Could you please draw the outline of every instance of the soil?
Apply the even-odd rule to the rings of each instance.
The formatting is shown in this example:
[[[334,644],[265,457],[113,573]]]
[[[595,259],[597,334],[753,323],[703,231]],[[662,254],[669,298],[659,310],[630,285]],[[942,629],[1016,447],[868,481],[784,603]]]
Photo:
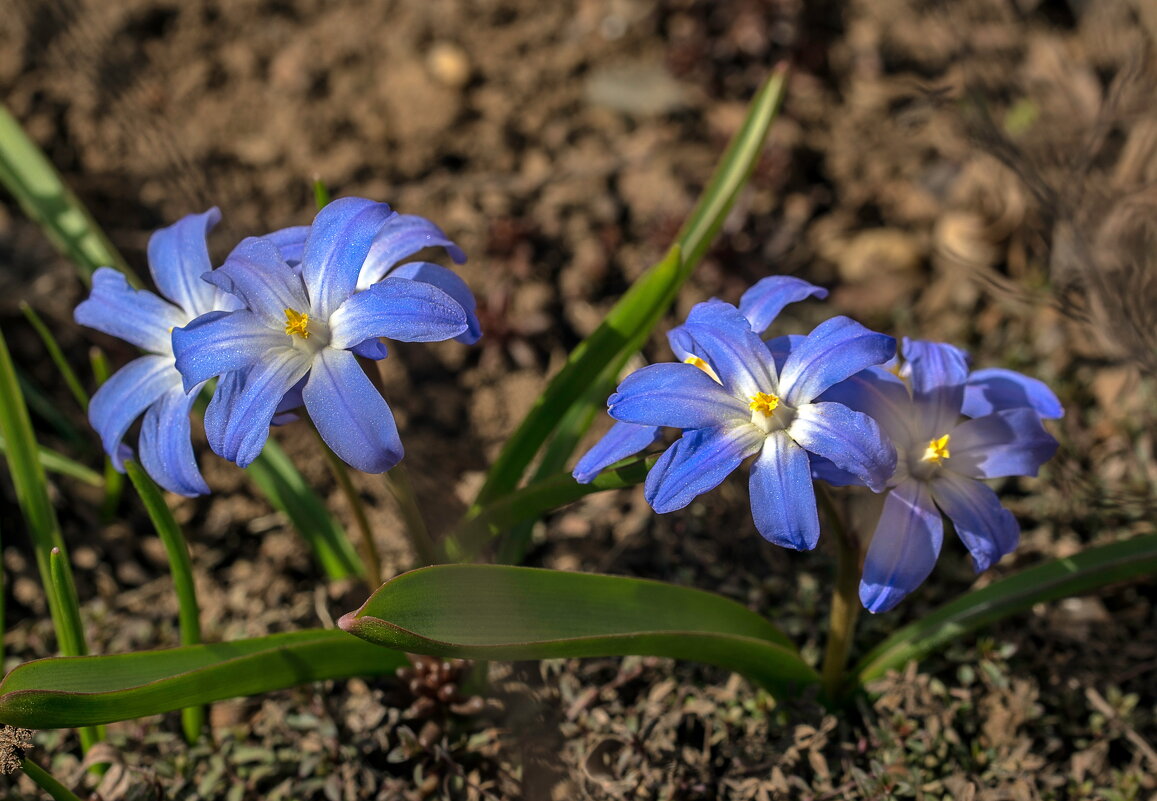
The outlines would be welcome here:
[[[448,527],[477,490],[483,471],[550,375],[636,277],[666,249],[768,69],[785,58],[794,64],[789,94],[750,186],[666,324],[711,295],[735,301],[747,285],[770,273],[795,274],[833,289],[831,301],[790,308],[778,326],[794,333],[841,312],[888,333],[954,342],[971,350],[976,366],[1011,366],[1050,383],[1068,414],[1051,426],[1062,448],[1038,479],[1007,480],[1001,490],[1024,530],[1019,550],[977,579],[959,542],[949,543],[932,578],[893,613],[862,619],[855,653],[962,591],[1050,557],[1152,530],[1157,498],[1154,453],[1157,279],[1157,108],[1152,104],[1157,7],[1152,0],[581,0],[370,1],[275,0],[10,0],[0,19],[0,90],[5,101],[139,273],[149,232],[186,214],[219,205],[224,216],[210,243],[218,260],[242,237],[310,220],[314,178],[339,195],[365,195],[437,221],[471,256],[461,271],[478,296],[485,337],[472,349],[453,343],[394,347],[382,370],[418,495],[435,531]],[[1036,608],[879,682],[852,714],[836,719],[809,699],[771,699],[737,676],[693,664],[636,658],[493,665],[486,702],[467,714],[415,704],[403,682],[348,680],[213,705],[213,741],[184,747],[175,715],[115,725],[93,759],[114,764],[104,776],[85,772],[72,732],[38,732],[31,755],[71,786],[102,799],[508,799],[1116,799],[1157,798],[1157,585],[1147,580]],[[817,661],[823,642],[832,554],[778,551],[755,534],[740,476],[676,514],[654,516],[637,490],[596,495],[539,526],[529,564],[657,578],[716,591],[772,615]],[[192,546],[209,641],[324,625],[361,603],[364,587],[326,582],[288,522],[201,444],[211,497],[173,502]],[[56,486],[93,651],[107,653],[176,645],[175,604],[162,551],[135,502],[105,525],[93,490],[63,479]],[[76,274],[6,196],[0,200],[0,320],[19,365],[42,399],[35,419],[44,443],[98,466],[99,446],[16,307],[25,300],[49,321],[75,366],[96,343],[120,366],[132,348],[73,325],[70,312],[85,291]],[[6,667],[54,653],[41,590],[8,481],[3,482]],[[379,479],[358,478],[390,574],[412,564],[396,511]],[[347,524],[350,514],[307,430],[288,425],[274,435]],[[0,778],[9,799],[40,797],[26,777]],[[643,350],[649,361],[670,358],[661,336]]]

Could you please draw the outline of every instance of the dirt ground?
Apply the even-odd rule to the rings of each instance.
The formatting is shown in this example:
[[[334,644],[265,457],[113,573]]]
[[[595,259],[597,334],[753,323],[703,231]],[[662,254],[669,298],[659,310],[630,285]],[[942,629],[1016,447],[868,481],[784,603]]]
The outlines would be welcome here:
[[[717,245],[680,296],[670,324],[710,295],[732,301],[764,274],[791,273],[833,289],[831,302],[789,309],[779,330],[801,331],[837,312],[889,333],[950,341],[971,349],[976,366],[1010,366],[1049,382],[1067,409],[1052,428],[1062,448],[1038,479],[1009,480],[1001,490],[1024,528],[1020,549],[979,580],[954,540],[926,585],[892,613],[863,619],[855,653],[970,586],[1082,547],[1152,530],[1157,501],[1152,376],[1157,366],[1157,105],[1154,101],[1155,0],[397,0],[9,0],[0,17],[0,94],[138,271],[151,230],[216,204],[224,216],[210,243],[219,259],[242,237],[310,220],[315,177],[339,194],[367,195],[436,221],[471,255],[461,272],[477,293],[485,336],[475,348],[449,343],[394,348],[383,370],[419,496],[439,531],[465,508],[484,470],[548,376],[637,276],[666,249],[766,71],[785,58],[795,67],[786,104],[755,175]],[[398,682],[353,680],[214,705],[214,742],[186,749],[174,715],[111,726],[105,777],[85,774],[71,733],[39,732],[33,756],[64,780],[108,800],[169,798],[360,799],[1157,799],[1157,585],[1148,580],[1037,608],[880,682],[852,715],[838,720],[807,699],[770,699],[738,677],[697,665],[638,658],[493,665],[487,702],[468,716],[421,704]],[[664,579],[719,592],[768,613],[819,660],[832,555],[778,551],[755,534],[741,478],[669,516],[651,514],[638,490],[604,494],[556,514],[538,529],[531,564]],[[301,540],[233,468],[201,448],[212,496],[176,504],[192,545],[209,640],[324,625],[359,604],[364,588],[324,583]],[[101,524],[93,491],[64,480],[56,487],[94,650],[107,653],[175,645],[175,604],[162,552],[138,506],[127,502],[117,524]],[[99,465],[98,445],[18,311],[22,299],[46,316],[78,367],[94,342],[119,366],[132,350],[71,323],[82,284],[8,198],[0,198],[0,322],[30,383],[44,390],[37,420],[45,443]],[[8,481],[2,482],[7,666],[52,652],[47,615]],[[363,476],[360,485],[391,571],[412,560],[381,481]],[[308,433],[290,425],[275,435],[341,516],[349,513]],[[0,782],[11,799],[39,797],[26,779]],[[643,354],[668,358],[661,336]]]

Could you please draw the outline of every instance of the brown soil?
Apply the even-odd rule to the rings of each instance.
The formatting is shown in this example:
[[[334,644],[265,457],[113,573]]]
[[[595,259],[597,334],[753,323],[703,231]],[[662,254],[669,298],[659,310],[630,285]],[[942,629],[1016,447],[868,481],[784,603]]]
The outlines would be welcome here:
[[[435,529],[445,529],[474,493],[484,469],[553,369],[670,241],[768,68],[787,57],[796,65],[784,114],[719,243],[680,296],[672,321],[712,294],[732,301],[753,281],[772,272],[796,274],[834,289],[831,302],[789,310],[782,328],[799,331],[838,311],[890,333],[948,340],[972,349],[976,364],[1015,367],[1051,383],[1069,412],[1053,427],[1063,447],[1040,479],[1008,481],[1003,492],[1025,530],[1020,550],[978,580],[953,542],[929,582],[894,613],[863,619],[857,651],[966,588],[1047,558],[1152,529],[1155,500],[1153,353],[1157,109],[1152,101],[1157,10],[1151,0],[819,0],[503,0],[327,3],[320,0],[12,0],[0,16],[0,86],[8,104],[138,271],[150,230],[215,204],[225,216],[211,243],[220,257],[242,236],[309,221],[314,177],[337,193],[371,196],[439,222],[472,256],[462,271],[478,295],[486,337],[470,350],[454,343],[395,348],[383,371],[417,487]],[[349,681],[214,705],[215,743],[184,748],[175,716],[112,726],[106,776],[84,775],[71,733],[38,733],[34,756],[65,781],[106,798],[447,798],[608,799],[1157,798],[1157,658],[1152,581],[1040,607],[879,684],[853,715],[837,721],[805,699],[772,701],[738,677],[690,664],[640,658],[494,666],[487,707],[470,715],[416,709],[394,682]],[[596,496],[540,526],[532,564],[660,578],[719,592],[771,613],[817,659],[826,615],[830,554],[789,554],[766,545],[753,530],[740,478],[673,515],[653,516],[637,490]],[[205,451],[202,460],[215,495],[175,505],[192,544],[209,640],[330,624],[365,595],[357,586],[326,586],[299,539],[230,466]],[[126,502],[120,523],[101,525],[93,493],[62,480],[59,493],[94,651],[107,653],[175,645],[175,607],[163,555],[139,508]],[[97,445],[15,307],[25,299],[47,317],[77,366],[95,341],[120,365],[132,349],[70,323],[83,290],[73,271],[5,198],[0,213],[0,320],[24,371],[61,415],[37,418],[45,442],[97,465]],[[8,483],[3,482],[8,666],[53,652],[45,607]],[[411,560],[384,486],[360,479],[391,572]],[[349,512],[306,433],[290,425],[276,436],[341,516]],[[37,797],[26,779],[7,779],[8,798]],[[667,358],[658,337],[644,355]]]

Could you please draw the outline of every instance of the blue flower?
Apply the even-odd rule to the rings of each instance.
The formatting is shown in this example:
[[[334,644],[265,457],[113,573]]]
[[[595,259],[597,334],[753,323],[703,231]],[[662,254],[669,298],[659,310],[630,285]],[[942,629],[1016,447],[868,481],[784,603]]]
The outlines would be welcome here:
[[[392,414],[359,365],[355,353],[379,359],[386,354],[379,337],[408,341],[437,341],[471,334],[474,317],[454,295],[456,287],[440,288],[439,279],[407,265],[358,291],[364,273],[386,272],[397,259],[415,251],[413,239],[400,241],[387,235],[392,224],[406,237],[415,230],[385,205],[360,198],[341,198],[322,209],[306,232],[297,229],[242,241],[221,267],[204,278],[239,298],[245,305],[240,311],[207,313],[172,334],[177,367],[187,388],[214,376],[222,377],[206,415],[206,432],[213,451],[244,467],[253,461],[264,446],[272,418],[287,394],[300,391],[301,401],[325,442],[347,463],[366,472],[385,472],[402,459],[403,449]]]
[[[149,240],[147,255],[150,272],[163,298],[147,291],[131,289],[120,271],[102,267],[93,274],[92,293],[74,311],[76,321],[138,346],[147,353],[115,373],[94,395],[89,406],[89,417],[116,469],[123,470],[124,447],[120,444],[133,420],[145,414],[139,440],[140,460],[146,471],[164,488],[191,497],[209,491],[199,471],[191,445],[189,413],[201,383],[185,386],[175,366],[171,332],[198,316],[216,310],[238,308],[236,301],[200,279],[211,268],[206,243],[207,232],[221,219],[215,207],[204,213],[186,216],[172,226],[156,231]]]
[[[750,474],[750,500],[756,527],[767,540],[796,549],[814,548],[820,533],[808,454],[820,455],[877,490],[892,473],[897,456],[874,420],[839,403],[815,401],[824,390],[871,365],[883,363],[894,354],[895,340],[870,331],[846,317],[835,317],[821,324],[809,336],[797,339],[781,366],[739,309],[715,300],[681,328],[681,343],[696,361],[647,366],[627,377],[608,401],[611,416],[624,423],[684,429],[681,438],[668,448],[648,474],[644,495],[657,513],[681,509],[697,496],[715,487],[745,460],[755,455]]]
[[[798,278],[787,276],[769,276],[759,281],[744,293],[740,301],[739,309],[749,329],[761,335],[772,323],[785,306],[811,297],[826,298],[827,291]],[[590,483],[602,470],[651,446],[660,436],[662,427],[616,422],[602,439],[578,460],[572,474],[579,483]],[[706,367],[702,354],[697,352],[693,337],[687,331],[684,324],[668,332],[668,341],[677,358],[686,363]],[[694,306],[686,322],[716,325],[733,319],[727,310],[734,307],[715,299]]]
[[[1034,475],[1056,450],[1058,442],[1042,428],[1041,417],[1058,417],[1064,412],[1054,395],[1040,382],[1007,370],[984,370],[969,374],[965,352],[945,344],[905,340],[903,350],[906,363],[900,372],[911,384],[886,369],[871,368],[830,389],[824,396],[872,415],[891,437],[899,457],[865,561],[859,595],[865,607],[874,613],[889,610],[927,578],[937,559],[943,540],[942,513],[949,518],[972,556],[977,572],[983,571],[1014,549],[1020,536],[1017,522],[982,479]],[[836,483],[846,483],[820,469],[821,476]]]

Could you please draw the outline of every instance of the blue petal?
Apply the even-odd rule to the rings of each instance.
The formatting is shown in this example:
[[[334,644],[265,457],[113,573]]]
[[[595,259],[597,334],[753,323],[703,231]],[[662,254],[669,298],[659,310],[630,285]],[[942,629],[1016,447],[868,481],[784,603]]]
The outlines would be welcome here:
[[[380,230],[361,269],[357,284],[359,289],[367,288],[385,276],[394,265],[426,248],[443,247],[455,263],[461,264],[467,260],[464,252],[431,221],[417,215],[403,215],[394,213]]]
[[[839,469],[830,461],[813,453],[809,453],[809,458],[813,479],[822,480],[831,485],[839,487],[857,485],[863,485],[863,480],[846,471]]]
[[[875,420],[866,414],[851,409],[839,403],[821,402],[800,406],[786,433],[805,449],[827,459],[837,467],[853,474],[875,492],[880,492],[895,470],[897,459],[896,450]]]
[[[608,410],[611,416],[622,422],[687,429],[709,428],[750,421],[751,412],[747,404],[733,396],[703,371],[689,364],[664,363],[646,366],[626,377],[608,401]]]
[[[745,319],[735,310],[734,315],[743,321],[742,329],[736,325],[718,322],[724,315],[715,311],[717,322],[705,323],[686,323],[682,329],[694,344],[694,354],[702,358],[711,366],[722,383],[733,396],[748,399],[760,392],[779,394],[773,359],[762,340],[747,327]]]
[[[683,508],[696,497],[716,487],[748,457],[759,449],[763,436],[752,426],[740,426],[728,429],[704,429],[685,432],[659,459],[649,472],[644,489],[645,498],[656,512],[665,513]]]
[[[283,397],[310,369],[310,359],[291,347],[282,347],[269,352],[247,374],[244,385],[231,401],[223,428],[207,433],[211,447],[219,446],[218,454],[242,467],[248,466],[260,453],[268,436],[270,423]]]
[[[810,401],[834,384],[870,366],[882,363],[895,354],[895,340],[891,337],[873,332],[847,317],[837,316],[822,323],[794,348],[785,362],[780,377],[781,396],[793,407]]]
[[[765,341],[766,346],[774,361],[777,373],[782,373],[783,367],[790,353],[807,338],[802,335],[782,335]]]
[[[355,291],[359,274],[376,236],[393,213],[388,205],[361,198],[347,197],[333,201],[317,214],[311,228],[302,259],[302,273],[311,302],[311,312],[325,321]]]
[[[936,503],[952,522],[958,534],[972,555],[976,572],[982,572],[1016,548],[1019,537],[1019,526],[1012,513],[1003,508],[995,492],[978,481],[954,474],[950,471],[942,471],[931,484],[932,495]]]
[[[1022,408],[1003,411],[963,422],[952,431],[948,445],[951,455],[946,465],[953,471],[974,478],[994,478],[1010,476],[1035,476],[1043,463],[1053,456],[1059,444],[1044,428],[1035,410]]]
[[[103,448],[112,460],[117,470],[121,470],[125,454],[119,445],[129,427],[142,412],[174,387],[180,388],[180,378],[173,366],[172,360],[165,356],[147,355],[135,359],[110,377],[92,397],[88,410],[89,422],[101,437]]]
[[[404,278],[428,283],[440,289],[454,299],[466,312],[468,329],[454,338],[466,345],[476,343],[482,334],[481,326],[476,314],[476,302],[474,296],[466,282],[453,271],[435,264],[424,262],[413,262],[402,266],[391,272],[390,277]]]
[[[919,441],[911,429],[915,411],[908,387],[902,380],[888,370],[872,366],[832,386],[819,396],[819,400],[841,403],[857,411],[865,413],[877,421],[899,449],[906,449]]]
[[[740,299],[739,310],[749,322],[752,330],[758,333],[765,332],[786,305],[804,300],[810,297],[826,298],[828,294],[827,290],[795,277],[787,276],[769,276],[759,281],[746,291]]]
[[[275,329],[284,328],[286,321],[286,308],[306,314],[310,307],[301,278],[282,258],[277,246],[271,240],[249,237],[244,240],[227,256],[224,264],[218,269],[204,275],[204,281],[239,297],[250,310],[266,321],[267,325]]]
[[[357,356],[375,361],[387,358],[388,354],[388,350],[386,345],[380,338],[370,338],[349,349]]]
[[[403,447],[390,409],[358,364],[353,354],[327,347],[318,354],[303,392],[306,409],[325,442],[340,458],[355,468],[368,473],[382,473],[396,465],[403,457]]]
[[[749,486],[752,513],[756,527],[764,538],[775,544],[797,550],[812,550],[818,542],[820,529],[809,460],[806,452],[782,430],[767,437],[758,457],[752,465]]]
[[[215,206],[204,213],[188,215],[172,225],[154,232],[148,242],[147,257],[151,274],[161,294],[180,306],[191,317],[213,310],[215,293],[200,277],[212,269],[206,241],[209,230],[217,224],[222,216]]]
[[[711,326],[732,336],[742,337],[750,328],[746,319],[732,304],[713,298],[707,301],[696,304],[691,310],[684,324],[676,327],[668,333],[668,341],[677,358],[684,361],[689,357],[705,358],[702,348],[696,344],[694,334],[695,327],[702,325]]]
[[[970,373],[965,386],[962,413],[970,417],[981,417],[1001,410],[1024,407],[1032,408],[1043,418],[1053,420],[1064,416],[1064,410],[1057,397],[1044,382],[1011,370],[999,368],[987,368]]]
[[[941,548],[943,537],[943,523],[926,484],[910,478],[889,492],[885,499],[883,509],[865,558],[863,577],[860,586],[860,597],[865,608],[874,613],[888,611],[924,581],[932,571]]]
[[[959,419],[968,372],[968,356],[963,350],[947,344],[904,338],[903,354],[907,362],[903,371],[910,378],[919,421],[915,433],[920,440],[938,437],[951,430]]]
[[[204,426],[208,442],[214,453],[220,454],[225,450],[224,437],[229,415],[237,398],[243,390],[247,371],[234,371],[222,375],[217,383],[204,415]]]
[[[575,466],[572,474],[577,482],[583,484],[589,483],[604,469],[649,447],[659,438],[661,431],[660,427],[616,422],[602,439],[581,457]]]
[[[301,263],[305,246],[311,226],[292,226],[269,233],[261,237],[272,242],[277,246],[282,260],[292,265]]]
[[[184,327],[175,329],[172,334],[173,351],[176,358],[176,368],[180,373],[187,389],[212,377],[236,370],[245,369],[261,359],[271,350],[290,346],[291,338],[281,331],[270,328],[260,317],[247,309],[231,312],[211,312],[194,320]]]
[[[170,330],[187,322],[189,318],[183,311],[149,291],[131,289],[122,273],[112,268],[102,267],[94,272],[91,295],[74,310],[74,318],[77,322],[128,342],[144,350],[165,355],[171,353]]]
[[[192,447],[189,414],[200,387],[187,394],[180,386],[170,390],[148,409],[142,425],[140,440],[141,463],[145,470],[159,485],[172,492],[189,497],[206,494],[210,491],[198,468]]]
[[[349,298],[330,316],[331,346],[338,349],[347,349],[373,338],[380,337],[409,342],[426,342],[450,339],[466,331],[468,326],[466,312],[454,298],[432,284],[391,276]]]

